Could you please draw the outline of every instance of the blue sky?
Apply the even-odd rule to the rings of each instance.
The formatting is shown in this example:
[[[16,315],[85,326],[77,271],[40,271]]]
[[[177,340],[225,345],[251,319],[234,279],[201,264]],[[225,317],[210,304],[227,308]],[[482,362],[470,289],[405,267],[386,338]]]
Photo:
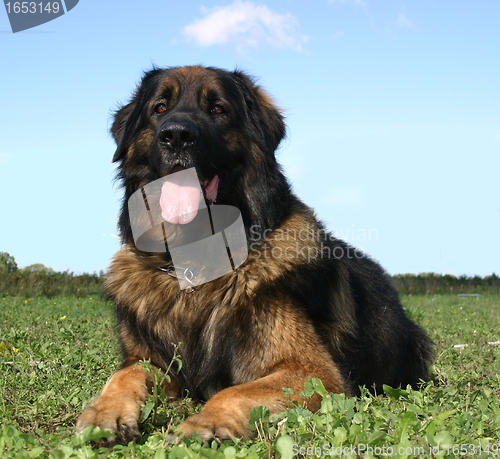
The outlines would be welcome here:
[[[500,2],[440,1],[274,0],[235,2],[231,0],[176,2],[165,0],[110,0],[100,3],[81,0],[75,8],[58,19],[25,32],[12,34],[5,9],[0,10],[0,249],[14,256],[20,267],[39,262],[58,270],[85,272],[105,270],[118,245],[116,224],[121,191],[114,182],[113,141],[108,133],[112,110],[129,99],[144,70],[157,66],[202,64],[230,69],[241,68],[256,76],[287,114],[288,135],[277,153],[298,195],[313,208],[330,229],[380,262],[391,274],[428,272],[487,275],[500,272],[500,56]]]

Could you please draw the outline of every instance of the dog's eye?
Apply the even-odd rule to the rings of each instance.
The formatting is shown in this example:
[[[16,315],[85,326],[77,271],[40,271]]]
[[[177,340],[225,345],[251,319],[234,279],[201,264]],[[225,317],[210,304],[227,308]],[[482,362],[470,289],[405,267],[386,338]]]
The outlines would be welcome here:
[[[211,113],[218,115],[225,113],[225,112],[224,108],[220,105],[214,105],[211,109]]]
[[[159,114],[160,114],[166,111],[167,109],[166,105],[162,103],[159,103],[155,108],[155,112]]]

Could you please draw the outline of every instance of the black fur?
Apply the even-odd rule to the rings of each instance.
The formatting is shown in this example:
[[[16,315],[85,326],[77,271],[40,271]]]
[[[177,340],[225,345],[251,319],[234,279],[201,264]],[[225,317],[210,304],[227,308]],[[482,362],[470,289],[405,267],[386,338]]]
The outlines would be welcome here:
[[[117,146],[113,161],[118,162],[118,176],[125,190],[119,225],[124,244],[133,244],[127,206],[128,198],[140,187],[168,173],[177,165],[195,167],[204,179],[219,175],[220,181],[217,203],[235,206],[241,211],[245,225],[251,257],[253,245],[261,240],[263,231],[279,229],[292,214],[313,214],[293,193],[275,158],[275,151],[285,134],[284,118],[249,76],[239,71],[230,73],[219,69],[208,68],[204,78],[213,79],[215,89],[204,100],[199,95],[204,83],[203,79],[188,91],[181,80],[175,88],[167,84],[161,92],[161,86],[177,68],[154,69],[145,75],[130,103],[117,111],[112,129]],[[315,231],[322,235],[323,250],[329,254],[301,264],[286,272],[274,283],[261,285],[255,296],[264,299],[283,291],[302,308],[315,327],[353,393],[358,393],[358,385],[366,385],[370,390],[380,392],[383,384],[397,386],[409,384],[416,387],[420,380],[428,378],[428,367],[431,361],[431,342],[423,330],[406,317],[396,292],[382,268],[368,257],[330,235],[316,222]],[[226,362],[235,362],[239,346],[251,346],[251,336],[236,333],[244,322],[243,316],[229,326],[233,334],[229,338],[222,329],[216,343],[216,360],[212,359],[196,337],[201,336],[204,323],[200,318],[200,330],[179,332],[184,341],[183,372],[177,376],[179,385],[198,398],[233,384]],[[201,132],[199,140],[195,146],[174,156],[165,154],[154,139],[161,125],[169,120],[187,120]],[[356,326],[346,334],[340,343],[330,342],[329,330],[340,319],[328,305],[344,299],[335,297],[337,291],[354,302]],[[118,304],[117,310],[120,323],[127,323],[137,339],[155,348],[167,363],[172,355],[172,348],[154,337],[148,325],[138,323],[134,314]],[[226,110],[224,114],[216,116],[210,113],[210,104],[221,104]],[[154,105],[161,102],[167,106],[166,114],[154,114]],[[140,137],[150,139],[141,147]],[[133,144],[135,149],[132,157],[127,157]],[[262,302],[256,300],[254,308],[259,308]]]

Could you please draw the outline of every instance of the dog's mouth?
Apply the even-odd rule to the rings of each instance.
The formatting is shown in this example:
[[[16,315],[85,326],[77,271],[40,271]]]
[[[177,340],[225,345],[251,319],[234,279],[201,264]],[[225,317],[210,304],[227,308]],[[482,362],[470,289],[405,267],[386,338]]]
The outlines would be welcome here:
[[[210,179],[206,179],[200,180],[194,171],[188,170],[184,166],[176,165],[167,176],[185,171],[184,173],[173,176],[165,181],[161,188],[160,205],[162,213],[162,217],[168,222],[174,224],[186,224],[191,222],[196,216],[198,212],[200,203],[204,198],[211,204],[216,202],[219,182],[219,177],[216,175]]]

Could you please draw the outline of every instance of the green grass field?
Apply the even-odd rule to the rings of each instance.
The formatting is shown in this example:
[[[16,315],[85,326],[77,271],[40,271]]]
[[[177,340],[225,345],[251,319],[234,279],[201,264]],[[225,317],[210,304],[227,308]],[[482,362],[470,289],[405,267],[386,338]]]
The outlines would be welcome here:
[[[434,379],[419,391],[386,388],[385,393],[374,397],[366,393],[358,399],[347,399],[342,395],[325,394],[319,381],[312,381],[306,390],[323,394],[322,408],[317,414],[292,405],[288,411],[270,419],[265,409],[255,409],[251,421],[256,431],[256,440],[245,443],[225,442],[221,445],[203,445],[195,439],[176,445],[171,440],[176,427],[185,416],[199,408],[188,401],[172,404],[158,397],[149,404],[142,427],[144,434],[140,443],[108,449],[92,449],[88,441],[98,439],[104,433],[87,431],[79,436],[74,436],[74,424],[79,413],[100,390],[119,363],[118,343],[114,323],[112,305],[95,297],[38,299],[0,297],[0,457],[11,458],[49,457],[116,458],[184,458],[401,457],[499,457],[500,442],[500,345],[494,343],[500,341],[500,295],[484,294],[478,299],[453,296],[406,296],[402,299],[409,315],[428,330],[436,345],[436,362],[432,372]]]

